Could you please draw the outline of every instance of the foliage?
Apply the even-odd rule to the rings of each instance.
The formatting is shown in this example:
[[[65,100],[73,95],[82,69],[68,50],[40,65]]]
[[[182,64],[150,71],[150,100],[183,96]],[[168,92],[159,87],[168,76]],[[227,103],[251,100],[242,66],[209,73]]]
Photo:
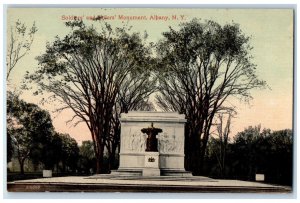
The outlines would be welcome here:
[[[9,138],[10,136],[16,151],[16,155],[19,161],[21,168],[21,173],[24,173],[24,161],[34,154],[33,152],[38,149],[42,147],[43,143],[47,142],[51,137],[53,130],[52,121],[50,116],[48,112],[41,109],[36,105],[31,103],[28,103],[22,100],[16,95],[15,96],[12,92],[8,92],[7,97],[7,133]]]
[[[73,110],[74,116],[71,121],[76,120],[75,125],[81,122],[85,122],[91,132],[97,163],[97,173],[104,172],[103,160],[104,152],[105,147],[110,145],[111,135],[117,144],[119,140],[113,137],[119,134],[114,132],[119,124],[113,125],[112,120],[115,114],[119,114],[116,106],[117,100],[126,104],[127,110],[131,106],[131,102],[145,102],[152,89],[148,87],[152,80],[149,74],[150,50],[145,44],[139,33],[128,34],[130,30],[125,27],[113,29],[108,24],[104,24],[99,32],[93,27],[87,27],[80,21],[66,22],[66,24],[72,31],[61,40],[58,36],[52,44],[48,43],[46,49],[46,53],[38,57],[39,65],[39,69],[34,73],[26,75],[27,82],[33,82],[37,83],[40,89],[37,93],[41,93],[45,91],[51,93],[56,100],[61,102],[62,107],[58,109],[60,111],[68,108]],[[120,92],[129,85],[123,96],[120,96]]]
[[[64,172],[75,171],[77,167],[77,162],[79,158],[79,148],[75,139],[70,137],[70,135],[53,132],[52,136],[47,140],[41,143],[40,148],[34,148],[31,158],[34,160],[38,160],[34,164],[43,163],[45,167],[45,169],[52,170],[56,167],[57,170]]]
[[[77,166],[77,162],[79,158],[79,148],[77,143],[75,139],[71,137],[67,134],[60,134],[60,137],[62,141],[62,147],[61,152],[62,150],[61,156],[61,160],[63,164],[63,171],[65,171],[65,167],[67,167],[72,171],[74,172],[76,170]]]
[[[33,22],[32,27],[28,30],[26,25],[19,20],[15,21],[15,26],[12,26],[8,32],[8,46],[6,58],[6,63],[7,71],[6,80],[9,81],[9,77],[12,71],[16,65],[29,51],[33,42],[35,33],[37,32],[37,28]],[[17,143],[16,137],[21,138],[17,136],[21,131],[20,124],[15,116],[10,113],[7,117],[7,126],[8,124],[7,133],[7,162],[11,161],[11,160],[14,155],[14,150],[15,146],[18,150],[17,152],[18,154],[19,160],[22,164],[28,156],[28,152],[23,148],[19,146],[25,145],[24,140],[19,139]],[[18,107],[24,106],[24,101],[18,101],[17,97],[18,93],[8,91],[7,95],[10,101],[7,103],[13,106],[19,110],[16,106],[21,105]],[[12,99],[15,95],[15,99]]]
[[[89,141],[83,141],[81,146],[79,148],[79,153],[80,157],[79,159],[78,166],[80,171],[86,174],[90,174],[91,171],[90,170],[91,168],[94,172],[96,168],[95,160],[96,162],[95,153],[93,147],[93,142],[88,140]]]
[[[41,156],[39,160],[39,161],[43,163],[45,167],[45,169],[52,170],[53,170],[55,165],[58,166],[60,162],[63,158],[62,154],[63,152],[63,141],[59,133],[55,132],[54,132],[50,140],[46,143],[44,143],[43,148],[38,151],[37,151]]]
[[[10,155],[18,158],[21,168],[21,173],[24,173],[24,163],[26,159],[30,159],[34,165],[38,165],[39,163],[43,163],[46,169],[53,169],[55,165],[59,165],[61,161],[63,165],[63,170],[67,167],[74,171],[77,166],[77,162],[79,154],[79,149],[76,141],[67,134],[61,134],[54,132],[51,118],[48,112],[40,108],[34,104],[28,103],[22,100],[16,95],[11,92],[8,92],[7,105],[7,133],[11,140],[11,150],[16,152],[15,154]]]
[[[279,184],[292,185],[293,181],[293,133],[290,129],[275,131],[268,137],[264,144],[260,148],[262,156],[260,160],[260,168],[259,168],[262,172],[266,174],[266,181]]]
[[[13,156],[14,151],[14,147],[11,133],[13,132],[9,131],[7,133],[7,162],[10,162]]]
[[[226,24],[222,26],[215,22],[211,21],[206,21],[203,23],[196,19],[180,25],[180,29],[177,31],[170,27],[170,31],[162,33],[164,38],[157,44],[158,67],[157,76],[159,79],[159,88],[160,94],[156,97],[158,104],[163,110],[170,111],[177,111],[185,114],[188,121],[185,135],[186,141],[186,165],[188,170],[192,170],[194,174],[201,174],[201,169],[209,136],[211,132],[211,127],[216,114],[234,110],[234,107],[227,102],[229,98],[239,98],[247,101],[252,98],[250,92],[251,89],[264,87],[266,83],[258,79],[255,70],[255,66],[251,61],[252,58],[250,54],[251,48],[249,44],[249,37],[244,35],[237,24]]]
[[[211,139],[208,146],[208,152],[206,156],[204,174],[212,177],[219,178],[238,179],[242,180],[255,181],[255,174],[260,173],[265,174],[265,181],[269,183],[289,185],[292,185],[293,178],[293,140],[292,131],[288,129],[273,132],[269,129],[263,129],[262,131],[260,126],[256,126],[254,127],[250,126],[243,131],[238,133],[234,138],[233,142],[228,144],[226,151],[226,159],[224,171],[221,171],[219,167],[218,157],[213,152],[218,150],[219,147],[218,140]]]

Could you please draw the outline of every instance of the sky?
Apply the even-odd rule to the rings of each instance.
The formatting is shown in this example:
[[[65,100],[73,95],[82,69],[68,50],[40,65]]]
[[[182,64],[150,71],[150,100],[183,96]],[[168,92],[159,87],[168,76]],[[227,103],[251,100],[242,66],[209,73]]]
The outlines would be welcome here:
[[[78,16],[83,17],[83,21],[89,24],[91,22],[87,17],[100,15],[104,15],[111,19],[106,20],[113,26],[120,26],[125,19],[119,19],[119,16],[146,16],[146,20],[129,20],[128,23],[134,31],[139,31],[142,33],[146,30],[149,36],[148,41],[156,42],[162,37],[161,33],[168,30],[169,25],[176,29],[181,22],[187,22],[194,18],[199,18],[203,20],[213,20],[222,25],[233,22],[240,24],[240,28],[247,36],[251,36],[250,44],[254,47],[251,53],[253,56],[253,61],[257,66],[257,73],[259,78],[265,80],[270,88],[262,90],[252,90],[253,100],[248,104],[234,100],[229,101],[237,106],[238,113],[232,122],[232,136],[250,126],[261,124],[262,128],[269,128],[273,130],[279,130],[288,128],[292,128],[293,86],[293,11],[289,9],[173,9],[148,9],[142,8],[129,9],[71,8],[35,8],[9,8],[7,15],[7,26],[8,30],[19,19],[30,27],[34,21],[38,29],[32,46],[30,52],[17,65],[11,74],[10,82],[10,87],[19,88],[22,80],[26,71],[33,72],[36,70],[38,65],[35,57],[44,53],[46,42],[52,42],[56,35],[63,37],[70,31],[63,25],[69,17]],[[71,124],[66,124],[67,120],[71,119],[73,115],[71,111],[65,111],[59,115],[51,114],[56,131],[63,133],[68,133],[80,143],[91,138],[89,131],[85,125],[81,124],[75,127]],[[21,98],[28,102],[39,104],[41,97],[32,95],[33,91],[22,92]],[[40,107],[52,112],[55,108],[55,104],[49,104]],[[150,16],[162,16],[161,20],[150,19]],[[171,19],[176,15],[176,20]],[[7,35],[7,40],[9,40],[9,35]]]

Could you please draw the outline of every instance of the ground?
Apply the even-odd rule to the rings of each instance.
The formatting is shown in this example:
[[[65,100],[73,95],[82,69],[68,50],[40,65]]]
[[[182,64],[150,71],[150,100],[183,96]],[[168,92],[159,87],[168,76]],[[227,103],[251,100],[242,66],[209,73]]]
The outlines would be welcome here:
[[[9,192],[43,192],[47,191],[52,192],[130,192],[196,192],[202,193],[213,192],[248,193],[291,193],[292,191],[291,187],[273,185],[256,182],[233,180],[221,180],[198,176],[188,177],[161,176],[153,177],[131,176],[98,175],[97,175],[92,176],[79,176],[59,177],[24,180],[9,182],[8,181],[7,188]]]

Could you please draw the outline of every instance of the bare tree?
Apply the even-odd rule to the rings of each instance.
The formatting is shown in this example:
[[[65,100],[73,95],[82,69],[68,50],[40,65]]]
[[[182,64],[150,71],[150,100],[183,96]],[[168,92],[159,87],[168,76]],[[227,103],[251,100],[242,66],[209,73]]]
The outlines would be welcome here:
[[[9,31],[8,36],[8,46],[6,59],[7,71],[6,79],[8,80],[11,73],[14,68],[20,59],[24,57],[29,51],[33,42],[35,33],[37,32],[37,28],[34,22],[30,29],[23,23],[19,20],[15,21],[15,26],[12,26]]]
[[[157,48],[159,62],[157,75],[159,79],[160,94],[156,98],[159,106],[164,110],[178,111],[185,114],[188,120],[185,133],[186,139],[186,166],[188,170],[192,170],[196,174],[201,174],[202,165],[213,120],[216,114],[233,108],[227,101],[230,98],[239,98],[248,101],[252,98],[249,90],[256,88],[261,88],[267,85],[265,82],[258,79],[255,70],[255,65],[251,62],[249,38],[244,35],[237,24],[227,24],[222,26],[212,21],[207,21],[203,23],[196,19],[190,22],[181,24],[179,32],[171,28],[168,32],[163,33],[164,38],[158,43]]]
[[[216,148],[213,148],[213,152],[215,155],[216,156],[220,172],[221,177],[224,178],[225,174],[225,165],[227,146],[228,148],[229,137],[231,125],[231,120],[233,116],[233,113],[231,112],[227,113],[221,113],[217,115],[217,119],[218,119],[216,126],[217,134],[218,138],[217,139],[213,138],[212,139],[216,146]],[[225,121],[226,123],[223,122]],[[225,123],[225,127],[224,125]]]

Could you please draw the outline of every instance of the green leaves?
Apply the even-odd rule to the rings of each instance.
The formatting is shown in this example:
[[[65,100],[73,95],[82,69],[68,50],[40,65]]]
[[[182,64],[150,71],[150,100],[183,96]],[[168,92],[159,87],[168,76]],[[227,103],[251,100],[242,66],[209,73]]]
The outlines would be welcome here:
[[[287,184],[291,185],[292,181],[293,155],[293,135],[292,130],[288,129],[276,131],[272,131],[269,129],[263,129],[262,131],[260,126],[256,126],[254,127],[250,126],[236,135],[232,144],[232,162],[235,163],[232,168],[243,176],[248,178],[248,180],[254,180],[255,173],[265,173],[266,181],[270,183],[283,184]]]
[[[159,80],[159,94],[155,96],[159,107],[166,111],[177,111],[185,114],[188,120],[186,134],[187,143],[191,143],[191,153],[186,155],[192,157],[201,157],[198,159],[190,160],[190,164],[195,168],[190,169],[197,173],[203,164],[199,162],[203,159],[210,132],[212,122],[216,114],[226,112],[235,108],[229,101],[232,98],[239,98],[247,101],[251,99],[251,90],[255,88],[262,88],[267,84],[263,81],[258,79],[255,70],[255,66],[251,61],[251,47],[249,44],[249,37],[245,36],[240,29],[238,24],[226,24],[222,26],[215,22],[209,20],[204,22],[194,18],[192,21],[181,24],[178,31],[170,27],[169,31],[163,33],[163,39],[159,41],[156,47],[158,59],[156,73]],[[194,140],[199,140],[196,144]]]
[[[76,114],[71,120],[77,123],[84,121],[89,128],[96,145],[95,150],[100,158],[106,140],[110,140],[111,133],[114,127],[111,120],[116,112],[116,104],[124,94],[123,89],[126,89],[127,84],[131,86],[131,90],[138,95],[126,95],[125,102],[128,108],[133,108],[139,104],[146,103],[149,95],[155,87],[147,86],[146,82],[151,80],[150,71],[153,66],[153,61],[151,57],[151,49],[145,44],[146,34],[143,39],[139,33],[131,32],[129,27],[112,28],[108,23],[103,23],[101,28],[97,30],[92,26],[88,27],[79,21],[65,23],[71,29],[69,34],[62,38],[56,37],[52,43],[47,43],[46,52],[36,58],[39,63],[38,69],[35,73],[27,74],[25,78],[28,83],[34,83],[38,85],[38,93],[43,92],[48,92],[56,96],[55,99],[64,105],[57,110],[69,108]],[[132,80],[136,82],[134,85],[127,81]]]
[[[54,131],[51,119],[49,113],[41,109],[35,104],[28,103],[22,100],[15,94],[11,92],[7,92],[7,131],[14,149],[15,155],[19,161],[21,168],[21,173],[23,173],[23,167],[24,161],[30,157],[35,161],[41,160],[40,157],[40,151],[42,147],[49,143],[46,142],[50,140],[53,132]]]
[[[79,151],[76,141],[67,134],[60,134],[55,132],[50,115],[47,111],[40,109],[37,105],[25,102],[12,92],[8,92],[7,98],[7,109],[8,121],[7,125],[8,127],[7,131],[11,141],[10,144],[10,148],[14,148],[16,156],[19,160],[24,160],[30,158],[36,164],[40,162],[44,164],[47,169],[53,169],[54,164],[58,164],[59,161],[64,161],[69,166],[76,167]]]

